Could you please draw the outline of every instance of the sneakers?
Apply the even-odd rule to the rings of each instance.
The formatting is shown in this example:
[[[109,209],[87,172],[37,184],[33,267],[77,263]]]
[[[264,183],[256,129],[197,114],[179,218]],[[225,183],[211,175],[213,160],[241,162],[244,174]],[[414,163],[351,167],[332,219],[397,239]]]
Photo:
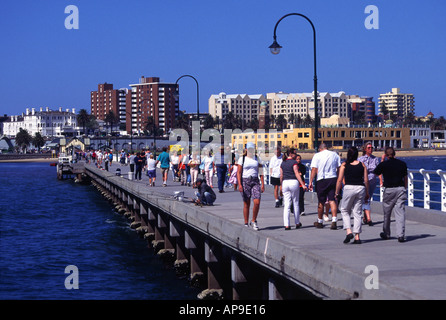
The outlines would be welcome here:
[[[316,221],[315,223],[314,221],[314,226],[319,229],[322,229],[324,227],[323,224]]]
[[[280,202],[281,201],[277,200],[275,202],[275,208],[279,208],[280,206]]]
[[[337,222],[335,221],[334,220],[331,224],[331,225],[330,229],[333,230],[337,230]]]
[[[324,214],[323,216],[323,220],[326,222],[330,221],[329,220],[329,218],[327,214]]]
[[[257,226],[257,221],[252,221],[251,220],[250,225],[254,230],[258,231],[259,229],[258,224]]]

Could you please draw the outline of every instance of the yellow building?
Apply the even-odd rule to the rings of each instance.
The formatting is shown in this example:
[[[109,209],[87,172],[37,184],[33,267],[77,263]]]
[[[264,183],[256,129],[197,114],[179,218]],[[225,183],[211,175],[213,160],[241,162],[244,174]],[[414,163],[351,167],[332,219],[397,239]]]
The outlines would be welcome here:
[[[371,141],[376,148],[383,148],[389,146],[399,149],[410,148],[410,128],[400,128],[360,127],[356,128],[352,127],[325,127],[318,129],[319,135],[319,143],[325,143],[329,148],[338,149],[346,149],[352,146],[360,147],[366,142]],[[240,149],[244,148],[248,142],[254,142],[258,148],[272,149],[277,146],[282,147],[294,147],[303,150],[314,150],[314,128],[294,128],[296,129],[285,130],[281,132],[277,132],[273,130],[262,132],[244,133],[232,134],[232,144],[235,148]]]

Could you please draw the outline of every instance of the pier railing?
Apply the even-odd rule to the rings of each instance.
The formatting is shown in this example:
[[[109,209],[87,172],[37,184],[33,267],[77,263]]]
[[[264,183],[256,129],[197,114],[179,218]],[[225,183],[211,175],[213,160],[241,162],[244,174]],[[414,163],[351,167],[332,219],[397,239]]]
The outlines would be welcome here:
[[[408,169],[408,198],[407,205],[411,207],[420,207],[426,209],[441,210],[442,212],[446,212],[446,171],[440,170]],[[373,198],[376,202],[378,199],[381,203],[383,200],[383,194],[384,188],[376,188]],[[265,182],[266,184],[270,184],[269,170],[268,166],[264,166]],[[304,178],[308,184],[311,169],[307,163],[307,172]]]

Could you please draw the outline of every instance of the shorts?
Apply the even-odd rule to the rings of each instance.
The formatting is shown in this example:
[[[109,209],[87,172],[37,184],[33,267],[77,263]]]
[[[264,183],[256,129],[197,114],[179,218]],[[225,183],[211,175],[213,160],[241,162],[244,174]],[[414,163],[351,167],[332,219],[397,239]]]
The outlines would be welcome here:
[[[244,202],[248,201],[252,198],[253,199],[261,199],[261,190],[260,181],[258,177],[254,177],[256,178],[242,178],[242,182],[243,192],[241,192],[242,197]]]
[[[169,168],[161,168],[161,172],[162,176],[165,176],[163,175],[169,171]]]
[[[271,185],[276,186],[280,186],[280,178],[270,177],[270,181]]]
[[[335,196],[337,179],[336,177],[334,178],[323,179],[316,182],[316,191],[319,203],[325,204],[326,201],[335,201]]]
[[[154,170],[147,170],[147,176],[150,178],[156,178],[156,169],[152,169]]]

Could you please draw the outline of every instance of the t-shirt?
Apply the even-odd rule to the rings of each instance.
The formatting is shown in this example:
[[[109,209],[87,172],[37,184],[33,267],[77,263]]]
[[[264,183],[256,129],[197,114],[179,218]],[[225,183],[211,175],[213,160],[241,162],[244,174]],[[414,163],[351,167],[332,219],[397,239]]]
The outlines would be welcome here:
[[[147,169],[150,170],[155,170],[156,168],[156,160],[154,159],[148,159],[147,162]]]
[[[310,167],[318,169],[317,177],[317,181],[324,179],[335,178],[337,177],[337,170],[341,165],[340,157],[334,152],[328,150],[324,150],[317,153],[313,156]]]
[[[261,161],[256,156],[255,159],[254,159],[247,156],[243,157],[242,155],[238,160],[237,164],[241,166],[243,166],[242,173],[242,178],[257,177],[258,177],[259,173],[259,165],[262,165]],[[243,158],[244,160],[244,165],[243,162]]]
[[[170,158],[168,153],[164,151],[158,156],[158,160],[160,163],[160,168],[164,168],[165,169],[170,167]]]
[[[297,161],[292,159],[288,159],[285,161],[283,161],[280,167],[282,169],[283,175],[283,180],[297,180],[297,178],[294,171],[294,167],[299,165],[298,164]]]
[[[405,187],[405,176],[407,176],[407,166],[405,162],[398,159],[393,158],[389,158],[389,160],[380,163],[373,172],[374,174],[378,175],[382,174],[384,179],[383,183],[384,187],[388,188],[397,187]]]
[[[269,167],[271,171],[272,168],[271,177],[278,178],[280,177],[280,169],[283,159],[283,155],[281,154],[278,158],[277,155],[274,155],[271,159]]]

